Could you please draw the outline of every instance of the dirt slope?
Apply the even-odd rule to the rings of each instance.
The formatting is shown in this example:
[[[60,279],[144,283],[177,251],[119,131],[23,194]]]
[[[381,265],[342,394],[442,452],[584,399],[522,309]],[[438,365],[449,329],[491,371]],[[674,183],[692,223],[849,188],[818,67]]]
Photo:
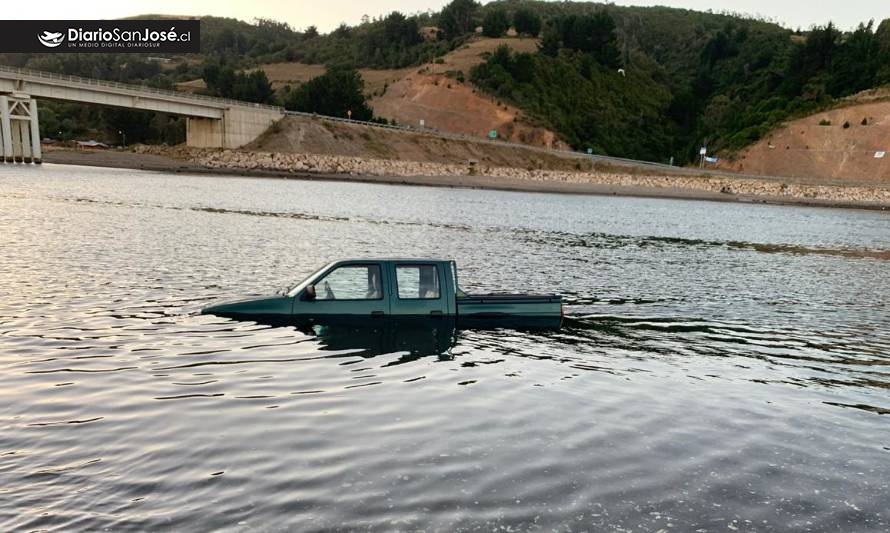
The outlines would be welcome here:
[[[288,116],[244,149],[268,152],[322,154],[436,163],[449,163],[465,165],[472,159],[481,165],[513,167],[527,169],[579,170],[591,168],[591,162],[567,155],[563,156],[529,148],[513,147],[478,141],[445,139],[417,132],[409,132],[383,129],[306,117]]]
[[[452,70],[459,70],[468,75],[469,69],[482,61],[485,54],[492,53],[501,45],[506,45],[516,52],[536,52],[539,40],[532,38],[516,38],[512,37],[488,38],[476,36],[457,49],[447,54],[442,58],[443,62],[429,64],[432,73],[442,73]]]
[[[370,100],[375,115],[395,120],[400,124],[419,126],[422,119],[426,128],[442,131],[484,137],[492,130],[496,131],[499,138],[531,145],[549,147],[566,147],[552,131],[534,125],[524,118],[519,109],[479,93],[472,84],[461,82],[441,74],[422,73],[410,75],[390,86],[383,95]]]
[[[484,60],[485,55],[491,53],[501,45],[506,45],[517,51],[531,52],[537,49],[537,39],[501,38],[474,38],[464,45],[444,56],[441,63],[429,63],[388,86],[385,91],[377,92],[370,103],[376,115],[395,120],[400,123],[416,126],[423,120],[426,127],[439,130],[483,137],[493,130],[502,138],[535,146],[564,147],[554,132],[534,125],[523,116],[520,110],[481,93],[470,83],[458,81],[458,75],[468,80],[471,68]]]
[[[838,180],[873,181],[890,182],[890,103],[880,91],[872,91],[849,101],[840,107],[793,121],[773,132],[764,139],[742,151],[735,160],[721,163],[720,167],[749,174],[799,177],[807,177]],[[883,159],[875,158],[876,152],[887,151]]]

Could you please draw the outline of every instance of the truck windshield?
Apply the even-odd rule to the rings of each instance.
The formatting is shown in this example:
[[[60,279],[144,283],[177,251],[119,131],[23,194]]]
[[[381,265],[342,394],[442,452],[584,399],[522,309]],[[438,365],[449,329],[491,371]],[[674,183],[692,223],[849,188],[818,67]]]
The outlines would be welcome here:
[[[285,291],[287,296],[291,297],[296,295],[300,291],[308,285],[320,274],[329,267],[333,263],[328,263],[318,269],[308,276],[302,281],[290,287]]]

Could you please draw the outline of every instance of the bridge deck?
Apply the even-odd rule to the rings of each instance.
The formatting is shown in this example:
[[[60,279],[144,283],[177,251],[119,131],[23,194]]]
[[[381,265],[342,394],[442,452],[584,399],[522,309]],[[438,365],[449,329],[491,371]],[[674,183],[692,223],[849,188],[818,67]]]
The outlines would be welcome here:
[[[98,80],[6,66],[0,66],[0,93],[24,93],[35,97],[147,110],[194,117],[221,119],[227,109],[237,108],[278,113],[284,113],[281,107],[179,92],[150,87]]]

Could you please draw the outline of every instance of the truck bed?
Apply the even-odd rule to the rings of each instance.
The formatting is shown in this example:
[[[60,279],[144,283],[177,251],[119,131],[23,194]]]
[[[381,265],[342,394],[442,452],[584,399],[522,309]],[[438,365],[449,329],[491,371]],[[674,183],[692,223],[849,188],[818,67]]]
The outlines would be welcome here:
[[[562,313],[562,297],[555,295],[503,294],[462,295],[456,298],[458,316],[479,318],[528,317],[560,317]]]

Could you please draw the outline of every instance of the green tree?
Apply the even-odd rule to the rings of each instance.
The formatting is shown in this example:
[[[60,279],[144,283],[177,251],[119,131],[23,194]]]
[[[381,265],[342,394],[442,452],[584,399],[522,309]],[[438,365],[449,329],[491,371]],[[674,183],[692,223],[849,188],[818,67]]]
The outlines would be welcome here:
[[[39,127],[44,137],[56,138],[58,137],[61,123],[60,122],[57,114],[53,108],[42,105],[38,106]]]
[[[890,18],[883,20],[878,26],[877,30],[875,31],[875,35],[882,53],[890,52]]]
[[[211,63],[205,64],[202,73],[203,78],[208,89],[215,95],[223,97],[231,97],[235,83],[235,72],[232,67]]]
[[[408,46],[420,43],[422,39],[420,35],[416,18],[408,18],[400,12],[394,11],[383,20],[383,36],[389,42]]]
[[[264,71],[258,69],[248,74],[240,73],[236,74],[231,95],[234,99],[260,103],[270,103],[274,95],[271,85]]]
[[[539,44],[538,49],[541,54],[552,57],[557,57],[561,44],[559,28],[554,24],[550,24],[544,31],[543,35]]]
[[[203,69],[203,78],[209,90],[216,96],[260,103],[270,103],[275,95],[270,83],[265,73],[259,69],[249,73],[236,72],[231,66],[223,66],[213,63],[207,63]]]
[[[784,90],[787,96],[793,97],[803,94],[805,90],[811,95],[827,92],[828,71],[839,45],[841,34],[832,23],[822,27],[816,27],[807,35],[804,43],[796,45],[787,68]]]
[[[508,16],[505,10],[501,8],[495,8],[489,10],[484,17],[482,25],[483,29],[482,34],[488,37],[495,38],[503,36],[509,28],[509,21]]]
[[[439,27],[444,33],[446,39],[453,39],[474,31],[475,27],[475,16],[479,6],[474,0],[452,0],[452,2],[445,6],[440,13],[439,18]]]
[[[829,86],[829,92],[835,97],[841,97],[858,92],[873,86],[875,82],[876,75],[880,67],[880,43],[872,30],[873,26],[873,20],[866,24],[860,24],[857,29],[845,38],[832,59],[830,71],[831,79]]]
[[[351,110],[351,117],[356,120],[371,120],[373,115],[364,95],[364,82],[359,73],[354,69],[342,68],[333,68],[324,74],[310,80],[288,94],[284,104],[287,109],[292,110],[345,118]]]
[[[528,35],[533,37],[537,37],[541,30],[542,23],[541,18],[537,13],[526,7],[519,7],[513,15],[513,24],[517,33],[521,35]]]
[[[590,15],[569,15],[560,19],[557,24],[561,34],[562,45],[566,48],[591,54],[603,65],[611,67],[618,67],[620,55],[618,49],[614,20],[608,12],[602,10]]]
[[[408,17],[398,12],[392,12],[380,22],[370,23],[363,26],[364,33],[359,37],[363,43],[356,55],[357,62],[379,68],[400,68],[412,64],[416,58],[412,52],[423,40],[420,34],[417,19],[413,17]]]
[[[876,76],[875,84],[886,84],[890,83],[890,18],[882,20],[875,33],[875,37],[878,42],[879,50],[879,62],[880,66]]]

